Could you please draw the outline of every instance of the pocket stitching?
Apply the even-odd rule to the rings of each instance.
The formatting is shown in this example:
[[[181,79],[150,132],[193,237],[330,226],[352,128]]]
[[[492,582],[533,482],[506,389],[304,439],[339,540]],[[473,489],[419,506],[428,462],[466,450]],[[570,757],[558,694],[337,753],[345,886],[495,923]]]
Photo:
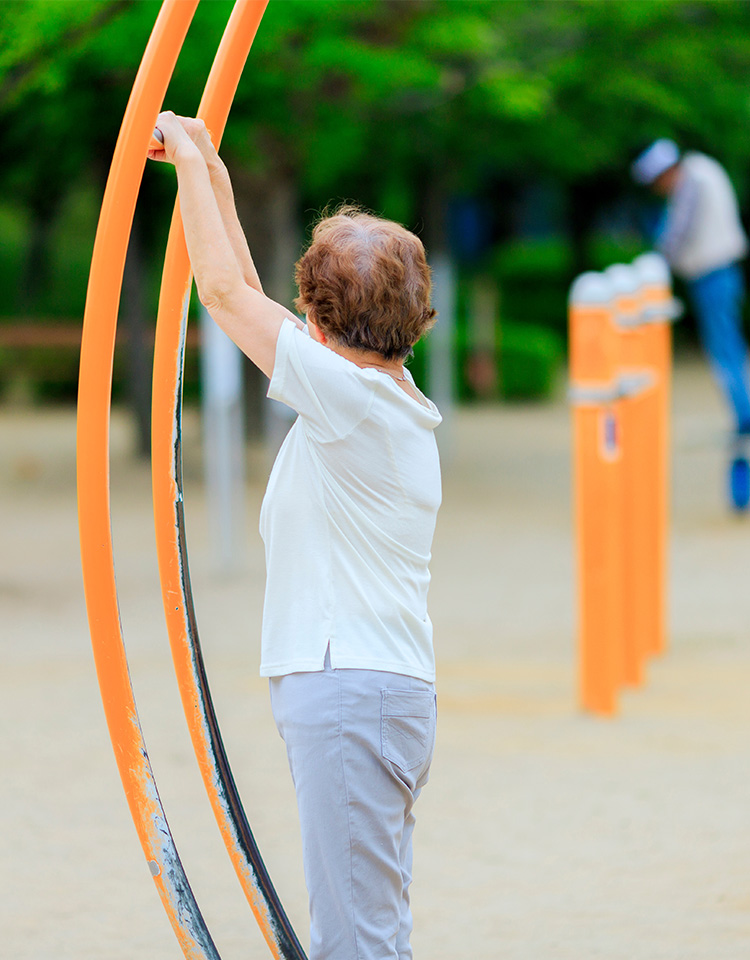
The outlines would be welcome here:
[[[429,729],[424,731],[424,736],[416,736],[404,731],[407,737],[421,748],[418,755],[411,760],[391,744],[389,736],[390,721],[407,720],[430,720],[432,716],[432,707],[434,700],[434,695],[425,691],[396,691],[382,690],[381,695],[381,749],[383,757],[403,771],[408,772],[424,764],[429,751]],[[398,707],[393,701],[392,693],[399,695],[406,694],[414,702],[428,704],[419,711],[416,705],[397,713]]]

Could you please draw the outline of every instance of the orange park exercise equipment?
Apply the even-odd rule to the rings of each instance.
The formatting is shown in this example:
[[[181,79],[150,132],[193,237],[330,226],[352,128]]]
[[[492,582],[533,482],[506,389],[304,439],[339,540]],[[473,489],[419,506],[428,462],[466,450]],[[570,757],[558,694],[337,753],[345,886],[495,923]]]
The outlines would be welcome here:
[[[571,400],[573,404],[573,449],[575,514],[578,581],[578,619],[581,704],[587,710],[605,715],[615,712],[618,688],[642,684],[648,658],[666,647],[666,606],[671,358],[670,324],[681,312],[671,294],[669,270],[663,258],[653,253],[638,258],[632,265],[616,264],[601,273],[584,273],[572,284],[569,303]]]
[[[164,0],[143,58],[123,120],[106,187],[94,246],[84,319],[79,384],[77,458],[80,539],[85,593],[93,649],[105,713],[118,767],[134,823],[163,904],[186,958],[220,958],[185,875],[161,804],[137,714],[120,624],[110,523],[109,440],[111,388],[117,313],[126,253],[137,196],[156,119],[198,0]],[[288,960],[304,960],[304,955],[274,894],[242,813],[216,726],[193,740],[205,780],[215,775],[209,793],[234,862],[273,955]],[[217,131],[223,127],[243,65],[265,7],[265,0],[237,0],[214,64],[202,106]],[[184,344],[184,319],[190,287],[189,266],[181,265],[161,295],[168,314],[178,314],[177,333],[167,335],[167,356],[174,345],[167,382],[154,391],[154,406],[164,410],[171,426],[169,439],[176,458],[170,468],[178,469],[179,461],[179,372]],[[183,660],[193,657],[192,673],[178,664],[178,680],[184,701],[197,691],[195,676],[200,676],[201,716],[188,717],[192,725],[215,723],[196,635],[196,644],[180,653]],[[178,528],[183,541],[179,556],[181,583],[174,599],[163,582],[164,604],[191,606],[186,554],[183,527]],[[163,485],[179,498],[166,513],[157,516],[157,537],[162,524],[175,526],[175,510],[181,518],[181,494],[177,477],[170,474]],[[163,453],[164,434],[156,449]]]
[[[678,301],[673,300],[669,267],[663,257],[651,251],[640,256],[633,261],[633,267],[639,276],[642,319],[646,336],[647,363],[656,373],[654,398],[653,449],[656,458],[650,470],[654,487],[654,522],[652,546],[654,553],[652,564],[653,617],[652,630],[646,637],[646,653],[657,656],[665,651],[667,644],[668,553],[670,508],[671,446],[672,323],[679,318],[682,308]]]
[[[148,758],[131,687],[120,624],[110,523],[109,462],[110,399],[117,312],[128,241],[150,136],[170,78],[198,0],[172,0],[163,5],[146,48],[124,116],[105,190],[93,252],[82,334],[78,402],[77,459],[79,522],[84,588],[96,668],[108,727],[127,800],[145,855],[165,909],[186,957],[219,957],[194,898],[169,831]]]
[[[181,406],[184,351],[192,278],[178,202],[173,215],[165,258],[157,320],[153,376],[152,433],[152,480],[157,551],[165,616],[174,665],[186,719],[206,791],[233,866],[261,930],[274,957],[301,959],[305,955],[279,900],[258,849],[240,799],[219,730],[203,660],[189,574],[183,505],[181,453]],[[268,0],[245,0],[236,4],[219,47],[197,113],[212,133],[213,144],[218,148],[230,108],[251,45]]]
[[[624,605],[622,673],[621,683],[636,687],[643,683],[647,651],[652,648],[657,629],[658,607],[656,592],[660,583],[655,565],[657,561],[655,544],[658,516],[656,473],[660,438],[657,430],[658,410],[657,377],[650,342],[654,327],[644,323],[640,279],[636,270],[629,265],[615,264],[604,272],[611,281],[614,292],[614,320],[618,332],[619,378],[622,401],[622,565]]]
[[[577,551],[578,630],[581,704],[584,709],[605,716],[612,716],[617,710],[617,691],[622,673],[623,630],[622,523],[621,419],[622,413],[618,379],[618,337],[613,318],[613,290],[611,281],[603,274],[591,272],[579,276],[571,288],[569,299],[570,396],[573,408],[573,449],[574,505]]]

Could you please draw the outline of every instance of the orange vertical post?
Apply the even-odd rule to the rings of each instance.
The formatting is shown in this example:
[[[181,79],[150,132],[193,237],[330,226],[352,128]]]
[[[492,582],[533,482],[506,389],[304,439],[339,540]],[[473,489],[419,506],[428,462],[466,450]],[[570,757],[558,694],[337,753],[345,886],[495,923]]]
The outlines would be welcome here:
[[[578,277],[571,288],[569,299],[570,396],[573,408],[573,452],[574,508],[577,554],[578,631],[580,702],[584,709],[606,717],[615,714],[617,709],[617,689],[621,674],[623,635],[623,599],[622,588],[620,431],[621,405],[618,396],[617,363],[617,335],[612,316],[612,284],[603,274],[589,272]]]
[[[650,355],[650,329],[643,321],[640,277],[631,265],[615,264],[605,271],[614,288],[614,317],[618,335],[620,393],[622,397],[622,473],[623,495],[622,507],[623,631],[622,684],[638,686],[644,682],[646,654],[653,641],[657,618],[655,588],[656,581],[654,538],[657,521],[655,472],[659,439],[657,429],[657,373]]]
[[[670,271],[664,258],[656,253],[645,253],[632,262],[641,283],[642,311],[648,363],[656,372],[653,430],[653,460],[650,470],[654,489],[653,506],[654,515],[651,548],[653,559],[652,603],[654,607],[652,630],[647,637],[646,653],[652,655],[663,653],[667,647],[668,627],[668,560],[670,516],[671,444],[672,323],[678,315],[672,295]]]

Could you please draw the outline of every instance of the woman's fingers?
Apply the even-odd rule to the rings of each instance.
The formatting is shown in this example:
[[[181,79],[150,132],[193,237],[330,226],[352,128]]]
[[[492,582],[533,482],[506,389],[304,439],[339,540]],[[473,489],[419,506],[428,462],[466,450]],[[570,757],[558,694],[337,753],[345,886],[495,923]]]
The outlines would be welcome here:
[[[190,138],[199,148],[206,159],[208,159],[216,153],[212,140],[210,132],[207,128],[204,121],[199,118],[186,117],[178,116],[177,118]]]
[[[177,118],[180,123],[194,141],[206,131],[205,123],[202,119],[190,117],[178,116]]]
[[[210,134],[202,119],[176,116],[172,111],[164,111],[158,115],[154,131],[148,147],[148,158],[164,162],[174,162],[176,152],[182,145],[182,149],[198,149],[207,163],[216,157],[216,152],[211,141]]]
[[[150,159],[172,162],[174,158],[174,154],[181,140],[187,137],[184,129],[172,111],[164,111],[158,115],[155,127],[148,149],[148,155]]]

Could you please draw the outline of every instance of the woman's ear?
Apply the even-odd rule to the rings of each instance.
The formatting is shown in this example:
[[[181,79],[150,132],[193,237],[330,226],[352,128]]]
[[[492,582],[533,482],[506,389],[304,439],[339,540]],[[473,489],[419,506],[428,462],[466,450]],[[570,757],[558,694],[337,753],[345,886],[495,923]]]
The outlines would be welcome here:
[[[307,322],[311,337],[315,340],[323,345],[327,344],[328,339],[326,336],[315,323],[312,319],[309,313],[307,315]]]

